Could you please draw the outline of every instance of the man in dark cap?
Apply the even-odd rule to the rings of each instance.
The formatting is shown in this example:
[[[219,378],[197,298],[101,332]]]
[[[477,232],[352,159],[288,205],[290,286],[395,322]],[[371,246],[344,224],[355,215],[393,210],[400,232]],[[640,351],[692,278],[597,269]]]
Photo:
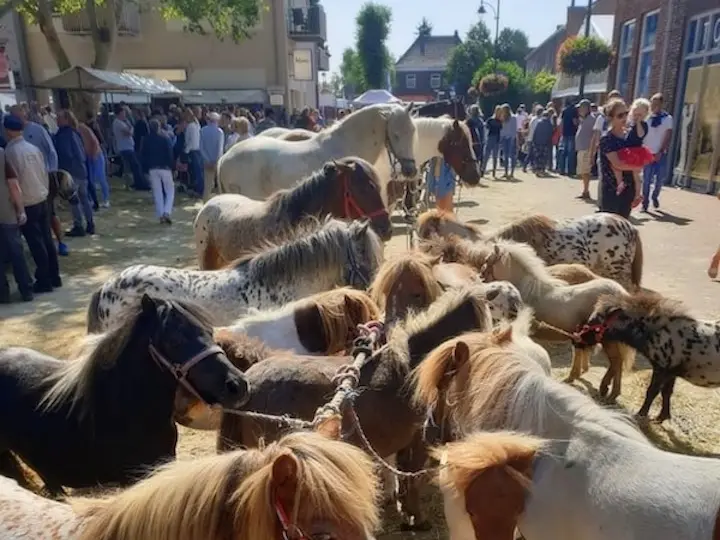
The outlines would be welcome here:
[[[54,287],[60,287],[62,283],[60,278],[58,257],[52,237],[50,222],[50,214],[47,199],[49,191],[48,184],[48,174],[43,154],[38,148],[24,139],[23,134],[24,125],[22,120],[15,116],[9,115],[2,120],[8,140],[5,157],[17,176],[27,221],[20,227],[36,265],[34,292],[38,293],[51,292]]]

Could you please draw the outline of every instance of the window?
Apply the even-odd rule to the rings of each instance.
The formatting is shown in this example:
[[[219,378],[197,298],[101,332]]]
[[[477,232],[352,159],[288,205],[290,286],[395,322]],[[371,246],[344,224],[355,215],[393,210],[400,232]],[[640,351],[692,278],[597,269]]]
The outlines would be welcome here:
[[[432,74],[430,80],[430,85],[432,89],[439,89],[441,86],[441,74]]]
[[[409,89],[415,89],[416,87],[416,75],[414,74],[407,74],[405,77],[406,88]]]
[[[630,63],[632,58],[636,21],[632,20],[624,23],[621,31],[620,42],[617,80],[617,89],[621,95],[627,97],[630,83],[629,74]]]
[[[635,97],[649,97],[650,91],[650,77],[658,28],[659,10],[645,15],[643,21],[642,34],[640,44],[640,49],[638,58],[637,77],[635,88]]]

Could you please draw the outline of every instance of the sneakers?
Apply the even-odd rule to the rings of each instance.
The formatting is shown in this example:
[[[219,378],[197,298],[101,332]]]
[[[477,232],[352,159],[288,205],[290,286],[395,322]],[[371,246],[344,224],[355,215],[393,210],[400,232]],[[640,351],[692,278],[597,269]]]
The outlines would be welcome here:
[[[172,225],[172,221],[168,214],[164,214],[164,215],[160,217],[160,223],[163,224]]]
[[[100,206],[105,209],[110,208],[110,202],[108,201],[104,201],[106,202],[102,202]]]
[[[69,230],[65,232],[66,236],[71,237],[83,237],[86,235],[86,231],[82,228],[82,226],[75,225]]]
[[[660,205],[659,200],[656,198],[652,198],[653,206],[655,209],[659,209]]]
[[[59,241],[58,246],[58,254],[61,256],[67,256],[69,255],[69,251],[68,246],[64,243]]]

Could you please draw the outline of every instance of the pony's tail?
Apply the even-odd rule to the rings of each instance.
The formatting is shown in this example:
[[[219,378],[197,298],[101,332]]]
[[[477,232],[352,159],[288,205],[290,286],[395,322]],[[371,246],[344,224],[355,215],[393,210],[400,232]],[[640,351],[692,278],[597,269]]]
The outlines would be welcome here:
[[[637,238],[635,254],[632,262],[631,273],[631,283],[639,290],[641,286],[644,259],[643,250],[643,246],[640,234],[637,232]]]
[[[87,313],[87,328],[89,334],[102,332],[102,325],[99,316],[100,290],[97,290],[92,294]]]

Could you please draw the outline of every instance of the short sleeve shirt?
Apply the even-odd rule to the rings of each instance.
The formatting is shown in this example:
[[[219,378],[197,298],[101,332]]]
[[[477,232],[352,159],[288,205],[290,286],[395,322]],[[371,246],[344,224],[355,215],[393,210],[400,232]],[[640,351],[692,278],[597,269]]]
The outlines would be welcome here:
[[[561,114],[562,126],[562,136],[567,137],[575,136],[577,129],[577,127],[573,121],[579,117],[577,110],[574,106],[568,106],[563,110]]]
[[[603,184],[615,187],[617,186],[616,176],[609,160],[608,154],[616,152],[629,146],[625,138],[618,137],[609,131],[601,137],[599,149],[601,164],[601,175]],[[623,171],[623,179],[627,185],[633,183],[633,173],[628,171]]]
[[[653,127],[652,116],[650,122],[649,121],[650,126],[648,129],[647,135],[644,141],[645,145],[655,154],[659,153],[662,148],[667,132],[673,130],[673,119],[671,115],[665,115],[658,126]]]
[[[135,147],[133,135],[126,135],[123,131],[131,127],[129,123],[118,118],[113,121],[112,127],[113,135],[115,142],[116,150],[119,152],[130,150],[134,150]]]

